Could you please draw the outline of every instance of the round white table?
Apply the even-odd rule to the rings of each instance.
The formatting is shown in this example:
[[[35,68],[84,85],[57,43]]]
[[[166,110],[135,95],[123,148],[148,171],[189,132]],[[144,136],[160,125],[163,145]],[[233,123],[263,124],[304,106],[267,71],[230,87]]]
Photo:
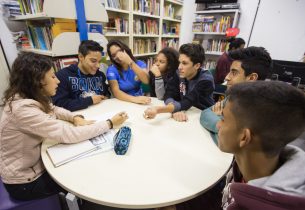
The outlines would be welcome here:
[[[43,162],[48,172],[59,185],[80,198],[99,204],[122,208],[152,208],[166,206],[179,203],[195,197],[206,191],[222,178],[229,168],[232,161],[232,155],[221,152],[217,147],[210,136],[209,132],[199,124],[200,110],[194,107],[187,111],[188,122],[178,122],[173,120],[170,114],[159,114],[155,119],[147,120],[142,117],[145,109],[152,105],[161,105],[162,101],[152,98],[151,105],[141,105],[125,102],[115,99],[109,99],[99,104],[77,112],[83,114],[88,120],[104,113],[124,111],[128,112],[129,118],[124,124],[132,129],[132,135],[128,151],[124,156],[116,155],[113,150],[73,161],[59,167],[55,168],[46,153],[46,148],[55,143],[49,140],[43,143],[41,151]]]

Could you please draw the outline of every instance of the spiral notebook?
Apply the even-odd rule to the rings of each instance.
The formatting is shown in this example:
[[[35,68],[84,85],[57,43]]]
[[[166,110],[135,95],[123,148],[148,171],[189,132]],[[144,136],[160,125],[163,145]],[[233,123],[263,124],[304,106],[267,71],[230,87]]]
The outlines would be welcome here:
[[[54,166],[57,167],[67,163],[74,160],[92,155],[97,154],[95,153],[105,152],[113,149],[114,145],[113,144],[113,138],[116,132],[112,129],[105,133],[91,139],[81,142],[73,144],[57,144],[48,148],[47,149],[47,153],[49,156]]]

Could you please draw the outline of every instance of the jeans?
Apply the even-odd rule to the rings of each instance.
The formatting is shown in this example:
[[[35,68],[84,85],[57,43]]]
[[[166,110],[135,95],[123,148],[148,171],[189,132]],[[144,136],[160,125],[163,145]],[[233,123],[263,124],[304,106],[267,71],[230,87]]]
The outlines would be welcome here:
[[[25,201],[37,199],[40,199],[62,192],[66,193],[67,192],[56,183],[52,179],[46,171],[44,174],[43,174],[33,182],[22,184],[5,184],[4,182],[4,185],[11,197],[17,200],[21,200]]]

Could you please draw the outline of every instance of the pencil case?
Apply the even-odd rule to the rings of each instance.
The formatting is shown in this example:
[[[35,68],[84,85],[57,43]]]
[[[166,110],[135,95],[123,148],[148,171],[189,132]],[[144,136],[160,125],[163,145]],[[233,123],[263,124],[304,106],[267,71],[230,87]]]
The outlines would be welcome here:
[[[127,151],[129,146],[131,135],[131,129],[129,128],[130,127],[125,126],[121,127],[114,137],[114,150],[117,155],[124,155]]]

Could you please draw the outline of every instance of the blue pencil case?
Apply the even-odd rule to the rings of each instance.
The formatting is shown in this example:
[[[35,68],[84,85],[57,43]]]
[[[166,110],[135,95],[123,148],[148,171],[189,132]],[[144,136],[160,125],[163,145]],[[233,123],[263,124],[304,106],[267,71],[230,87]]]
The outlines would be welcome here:
[[[125,126],[121,127],[114,137],[114,150],[117,155],[124,155],[127,151],[129,146],[131,135],[131,129],[129,128],[130,127]]]

